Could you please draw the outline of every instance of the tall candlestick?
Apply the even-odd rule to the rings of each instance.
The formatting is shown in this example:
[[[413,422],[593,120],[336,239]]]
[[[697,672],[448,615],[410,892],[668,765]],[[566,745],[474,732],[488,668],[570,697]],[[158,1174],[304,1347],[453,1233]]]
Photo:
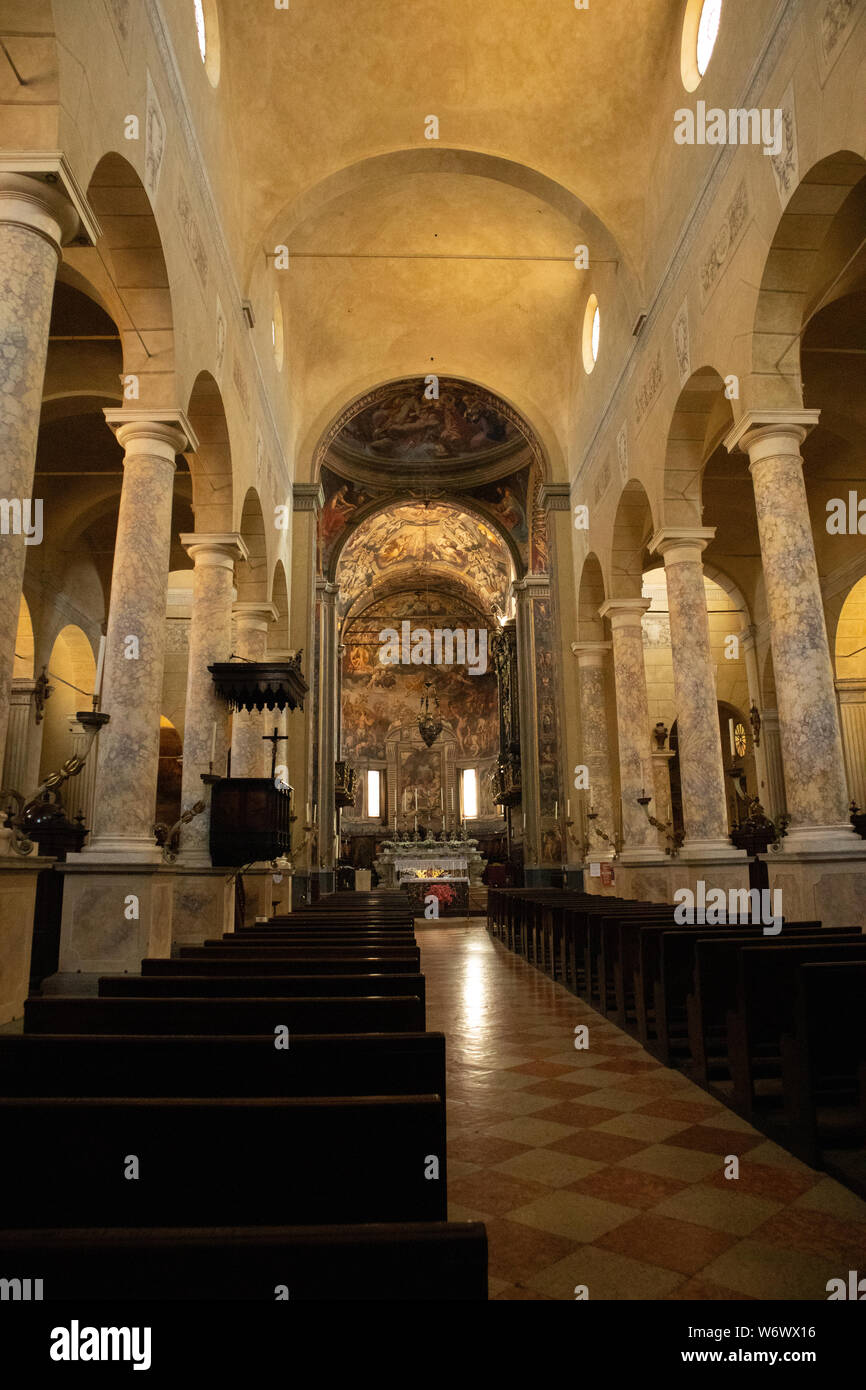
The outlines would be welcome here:
[[[94,685],[94,707],[100,701],[102,686],[106,640],[105,636],[100,636],[96,671]]]
[[[570,804],[570,799],[567,799],[567,819],[569,820],[571,819]]]
[[[217,730],[217,725],[214,721],[212,728],[212,739],[210,761],[210,769],[212,773],[215,761]]]

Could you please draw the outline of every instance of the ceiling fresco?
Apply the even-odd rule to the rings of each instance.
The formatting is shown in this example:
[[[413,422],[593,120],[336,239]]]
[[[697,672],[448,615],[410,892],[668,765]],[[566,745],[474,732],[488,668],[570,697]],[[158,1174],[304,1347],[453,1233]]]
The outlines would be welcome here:
[[[437,383],[438,396],[430,398],[433,387],[420,377],[376,389],[344,423],[329,445],[332,452],[347,462],[368,463],[373,461],[399,465],[423,466],[439,462],[464,463],[487,462],[494,458],[505,458],[527,443],[511,412],[493,395],[468,383],[445,377],[428,379]]]
[[[495,530],[476,517],[449,505],[416,503],[396,506],[361,523],[349,538],[341,554],[337,570],[340,614],[345,614],[359,596],[405,578],[407,588],[455,575],[476,594],[485,611],[504,611],[514,566],[506,546]]]

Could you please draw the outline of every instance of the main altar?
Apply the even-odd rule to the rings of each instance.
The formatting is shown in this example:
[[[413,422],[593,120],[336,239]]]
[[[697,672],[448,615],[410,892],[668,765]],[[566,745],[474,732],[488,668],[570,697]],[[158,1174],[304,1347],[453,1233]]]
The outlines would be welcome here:
[[[429,831],[424,837],[417,833],[385,841],[374,864],[382,886],[404,888],[416,915],[424,915],[425,901],[431,894],[439,899],[439,915],[464,915],[469,909],[468,893],[470,884],[480,884],[486,862],[478,851],[478,841],[461,832],[440,832],[438,837]]]

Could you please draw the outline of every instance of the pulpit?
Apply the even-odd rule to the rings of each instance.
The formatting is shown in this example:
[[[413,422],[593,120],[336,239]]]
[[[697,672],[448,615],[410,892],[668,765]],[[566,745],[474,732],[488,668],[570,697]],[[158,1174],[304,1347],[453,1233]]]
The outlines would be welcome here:
[[[278,789],[270,778],[229,778],[215,782],[212,789],[210,835],[211,860],[215,866],[239,866],[263,861],[268,862],[281,855],[289,855],[291,851],[290,794],[288,789]]]

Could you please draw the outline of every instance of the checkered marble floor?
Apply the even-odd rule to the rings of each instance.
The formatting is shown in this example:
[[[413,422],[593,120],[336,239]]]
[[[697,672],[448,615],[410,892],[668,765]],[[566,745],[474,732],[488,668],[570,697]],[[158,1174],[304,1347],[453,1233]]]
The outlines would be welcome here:
[[[679,1074],[657,1063],[639,1044],[489,937],[482,922],[466,918],[416,925],[428,998],[427,1027],[447,1034],[449,1219],[484,1220],[489,1235],[489,1296],[503,1300],[574,1300],[576,1285],[586,1285],[591,1300],[825,1300],[827,1280],[866,1270],[866,1204],[838,1183],[795,1159]],[[589,1050],[574,1050],[574,1029],[579,1023],[589,1026]],[[739,1179],[723,1176],[728,1155],[739,1157]]]

